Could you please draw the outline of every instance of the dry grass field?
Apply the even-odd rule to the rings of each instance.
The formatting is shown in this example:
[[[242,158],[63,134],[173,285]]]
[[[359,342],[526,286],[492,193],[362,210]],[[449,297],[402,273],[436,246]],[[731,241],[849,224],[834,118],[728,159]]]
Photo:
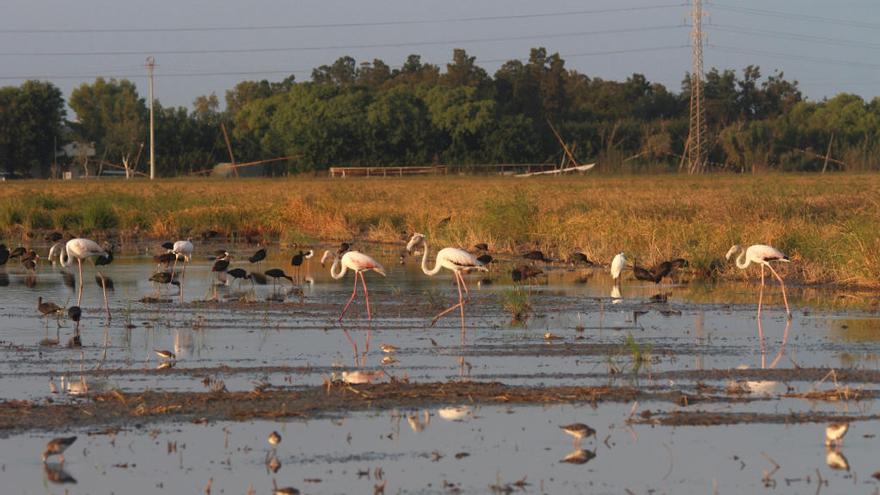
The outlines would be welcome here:
[[[157,238],[197,237],[209,229],[225,235],[245,235],[282,243],[349,240],[383,242],[398,242],[406,232],[418,231],[428,234],[434,243],[464,246],[486,241],[494,252],[514,252],[534,247],[563,258],[575,248],[606,264],[615,253],[623,251],[643,265],[669,257],[688,257],[696,274],[738,277],[737,270],[717,271],[719,262],[732,243],[768,243],[785,251],[794,262],[785,269],[790,278],[806,284],[836,284],[880,287],[880,175],[655,176],[601,176],[542,178],[428,177],[389,179],[328,179],[304,178],[228,180],[188,179],[141,181],[8,182],[0,185],[0,226],[8,244],[15,244],[29,233],[55,229],[92,237]]]

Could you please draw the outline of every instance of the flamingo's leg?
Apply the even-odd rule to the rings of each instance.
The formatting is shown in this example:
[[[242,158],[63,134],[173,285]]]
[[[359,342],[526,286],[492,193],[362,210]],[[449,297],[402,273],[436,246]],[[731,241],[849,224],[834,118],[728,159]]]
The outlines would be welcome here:
[[[81,306],[81,300],[83,293],[83,282],[82,261],[77,257],[78,261],[79,284],[79,288],[77,302],[77,306]]]
[[[764,288],[765,284],[765,277],[764,266],[765,265],[761,264],[761,285],[759,293],[759,297],[757,313],[757,318],[760,319],[761,315],[762,304]]]
[[[104,299],[105,309],[108,317],[108,321],[112,319],[109,307],[107,295],[105,278],[103,274],[99,270],[98,274],[101,278],[102,290]],[[78,323],[77,326],[78,329]]]
[[[761,369],[764,369],[766,364],[766,354],[764,338],[761,318],[757,318],[757,326],[760,345],[761,355]]]
[[[431,326],[435,325],[438,320],[443,316],[448,313],[458,308],[461,304],[462,303],[458,303],[444,310],[440,313],[434,317],[431,323]]]
[[[354,289],[352,294],[350,298],[344,308],[340,316],[338,321],[342,320],[349,307],[355,298],[356,296],[358,277],[358,272],[355,272],[354,283]]]
[[[458,277],[461,281],[464,286],[465,297],[468,302],[469,302],[469,292],[467,287],[465,283],[464,285],[464,280],[462,275],[461,272],[456,272],[456,273]]]
[[[359,355],[357,345],[355,341],[352,338],[347,330],[348,329],[343,328],[343,331],[346,337],[349,341],[352,346],[356,362],[356,366],[360,367]]]
[[[789,303],[788,305],[784,282],[780,275],[773,269],[771,265],[768,264],[767,266],[780,282],[784,301],[788,318],[790,319],[792,318],[792,314],[789,308]]]
[[[457,282],[459,294],[459,304],[461,319],[461,343],[464,344],[466,332],[465,327],[464,305],[464,301],[462,295],[462,285],[467,293],[467,288],[464,282],[463,277],[460,272],[456,272]]]
[[[356,272],[356,278],[359,274],[363,287],[365,296],[366,306],[368,314],[368,320],[372,320],[368,291],[363,272]]]

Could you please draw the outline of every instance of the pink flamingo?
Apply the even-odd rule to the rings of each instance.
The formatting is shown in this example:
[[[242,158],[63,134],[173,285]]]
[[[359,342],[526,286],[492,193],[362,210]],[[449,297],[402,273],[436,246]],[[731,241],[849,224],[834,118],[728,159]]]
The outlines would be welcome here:
[[[450,247],[444,248],[437,252],[434,268],[429,270],[427,266],[428,248],[425,234],[415,233],[407,244],[407,251],[411,252],[419,245],[423,246],[424,251],[421,263],[422,272],[429,276],[435,276],[443,267],[453,272],[459,293],[459,302],[435,316],[431,322],[432,326],[443,316],[457,308],[460,308],[462,331],[462,340],[464,339],[465,329],[464,307],[465,299],[462,293],[464,287],[464,294],[469,297],[468,289],[462,275],[474,271],[484,271],[488,272],[488,268],[472,254],[461,249]]]
[[[736,266],[741,269],[746,269],[752,262],[761,266],[761,288],[759,294],[758,311],[757,315],[760,319],[762,305],[763,294],[765,283],[765,276],[764,267],[766,266],[780,282],[787,315],[790,320],[792,316],[787,300],[784,281],[781,277],[770,264],[771,261],[786,262],[790,262],[789,258],[783,253],[777,249],[767,245],[761,245],[759,244],[750,246],[745,249],[740,245],[735,245],[730,248],[726,255],[726,259],[730,259],[734,255],[739,254],[736,260]]]
[[[365,297],[368,319],[372,320],[368,291],[363,272],[371,270],[383,276],[387,275],[382,265],[369,256],[357,251],[346,251],[341,257],[335,253],[331,253],[328,249],[321,258],[321,265],[324,266],[328,258],[333,257],[334,260],[330,270],[331,277],[338,280],[343,278],[349,269],[354,271],[355,275],[354,280],[354,290],[349,300],[345,306],[338,320],[341,321],[356,296],[359,276],[362,283]]]
[[[74,238],[67,242],[65,246],[61,251],[59,255],[60,264],[64,267],[68,267],[72,265],[72,258],[76,258],[78,264],[79,282],[77,302],[77,306],[81,306],[81,302],[83,287],[82,260],[94,257],[108,257],[107,252],[95,241],[83,238]]]

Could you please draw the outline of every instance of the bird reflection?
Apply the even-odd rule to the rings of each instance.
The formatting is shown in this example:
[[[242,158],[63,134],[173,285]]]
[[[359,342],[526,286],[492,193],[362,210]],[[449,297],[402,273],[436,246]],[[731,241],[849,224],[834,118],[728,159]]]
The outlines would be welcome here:
[[[57,484],[76,484],[77,480],[73,477],[64,469],[62,464],[54,463],[44,463],[43,467],[46,478],[49,482]]]
[[[418,433],[424,431],[430,423],[430,419],[431,415],[427,409],[422,412],[422,417],[420,418],[418,413],[414,413],[407,415],[407,421],[413,432]]]
[[[619,304],[623,300],[619,285],[615,283],[612,287],[610,295],[613,304]]]
[[[592,451],[587,450],[579,448],[572,451],[559,461],[561,463],[565,463],[576,464],[580,465],[585,464],[591,460],[596,457],[596,453]]]
[[[827,448],[826,451],[826,464],[831,468],[836,470],[840,470],[849,471],[850,467],[847,458],[840,451],[835,449]]]
[[[473,410],[468,406],[463,405],[459,406],[452,406],[438,409],[437,414],[443,419],[449,421],[462,421],[473,415]]]
[[[114,281],[110,278],[106,276],[99,273],[95,275],[95,279],[96,285],[100,288],[104,288],[109,291],[114,291],[115,287],[114,285]]]
[[[62,270],[59,272],[62,278],[63,284],[67,287],[71,289],[75,289],[75,278],[73,274],[65,270]]]
[[[0,286],[5,287],[9,286],[10,282],[10,280],[8,274],[4,271],[0,271]]]

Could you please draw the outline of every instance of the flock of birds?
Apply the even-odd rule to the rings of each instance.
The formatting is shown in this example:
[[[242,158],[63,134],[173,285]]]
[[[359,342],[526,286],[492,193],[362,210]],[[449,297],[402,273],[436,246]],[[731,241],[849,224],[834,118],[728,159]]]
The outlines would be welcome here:
[[[473,246],[479,255],[456,247],[444,247],[435,253],[433,268],[428,263],[430,251],[426,234],[414,233],[406,243],[406,252],[411,255],[421,250],[421,271],[428,276],[435,276],[444,269],[452,273],[458,293],[458,301],[432,318],[432,326],[445,315],[459,309],[463,339],[465,331],[465,308],[469,298],[469,290],[464,275],[475,272],[487,272],[493,260],[485,243]],[[370,271],[386,277],[386,269],[373,258],[343,242],[337,250],[326,250],[320,260],[322,268],[332,260],[329,270],[332,279],[343,279],[349,271],[353,272],[354,284],[353,291],[338,317],[342,320],[357,296],[359,281],[362,288],[368,320],[373,317],[365,273]],[[83,278],[82,263],[90,258],[96,267],[113,262],[113,249],[88,239],[75,238],[61,244],[59,233],[48,238],[55,242],[49,252],[49,261],[69,268],[75,259],[79,276],[77,304],[67,309],[67,316],[76,323],[76,340],[82,313],[81,307]],[[268,277],[273,280],[273,286],[280,280],[296,281],[301,278],[301,266],[314,256],[314,251],[300,251],[292,256],[293,276],[278,268],[250,271],[232,265],[234,257],[226,250],[214,252],[214,261],[211,271],[221,283],[229,283],[225,277],[265,284]],[[789,258],[779,250],[767,245],[753,245],[746,248],[734,244],[725,255],[728,260],[735,256],[736,267],[744,270],[754,263],[761,268],[761,283],[758,301],[758,314],[760,318],[767,269],[779,281],[787,315],[791,318],[784,281],[770,263],[789,262]],[[182,298],[183,289],[180,280],[184,278],[187,264],[193,260],[194,246],[191,239],[163,243],[164,252],[153,257],[160,269],[149,278],[156,284],[177,286]],[[650,268],[628,263],[626,256],[622,251],[614,257],[610,265],[610,273],[615,287],[619,287],[624,270],[630,269],[635,279],[657,284],[688,264],[687,260],[679,258],[661,262]],[[849,429],[849,423],[833,423],[826,428],[827,462],[834,469],[848,469],[848,465],[840,450],[842,439]],[[585,438],[596,435],[596,431],[582,422],[559,427],[575,439],[575,450],[560,462],[581,463],[589,461],[596,453],[580,448],[580,442]],[[35,273],[40,256],[32,249],[19,247],[11,251],[0,243],[0,266],[16,259],[27,272]],[[56,455],[63,465],[63,453],[75,442],[77,436],[55,438],[48,443],[42,455],[43,462]],[[526,281],[541,274],[542,270],[533,264],[521,264],[511,269],[511,278],[516,282]],[[46,318],[63,315],[65,309],[56,304],[38,297],[38,310]],[[556,262],[540,251],[531,251],[521,256],[532,262]],[[267,257],[266,248],[260,248],[246,259],[251,264],[260,265]],[[598,265],[579,252],[571,255],[567,261],[573,264]],[[172,352],[156,350],[161,359],[172,362],[176,358]],[[98,272],[96,280],[105,290],[110,280]],[[268,442],[274,446],[281,442],[280,435],[273,431]],[[293,488],[276,488],[275,494],[299,493]],[[182,271],[177,272],[177,264],[182,264]],[[394,351],[383,348],[384,353]]]

